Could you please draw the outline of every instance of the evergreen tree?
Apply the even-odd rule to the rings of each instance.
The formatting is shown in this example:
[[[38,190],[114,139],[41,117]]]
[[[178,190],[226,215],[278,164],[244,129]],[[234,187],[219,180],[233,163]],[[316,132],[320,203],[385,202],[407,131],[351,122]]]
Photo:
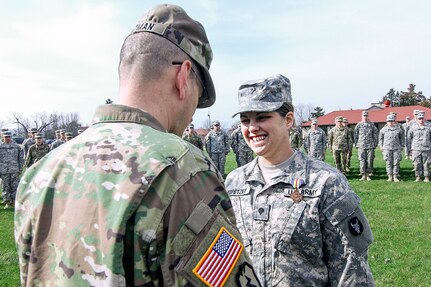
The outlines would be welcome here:
[[[383,97],[383,103],[385,100],[389,100],[391,104],[390,105],[391,107],[396,106],[400,106],[400,93],[392,88],[391,88],[387,94]]]
[[[311,118],[317,118],[321,116],[325,115],[325,111],[322,111],[324,110],[320,107],[318,106],[314,108],[314,112],[311,113]]]

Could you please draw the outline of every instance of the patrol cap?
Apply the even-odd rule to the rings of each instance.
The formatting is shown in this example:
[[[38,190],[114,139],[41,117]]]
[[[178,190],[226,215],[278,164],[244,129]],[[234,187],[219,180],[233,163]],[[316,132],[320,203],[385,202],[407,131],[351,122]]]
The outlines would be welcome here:
[[[363,111],[362,114],[362,116],[368,116],[368,111]]]
[[[216,94],[213,82],[209,73],[209,69],[212,61],[213,55],[205,30],[201,23],[190,18],[183,8],[176,5],[166,4],[162,4],[154,7],[147,12],[139,21],[132,31],[129,36],[141,32],[148,32],[156,34],[167,39],[177,46],[182,50],[199,65],[201,73],[203,77],[203,83],[205,87],[204,93],[199,99],[198,108],[204,108],[212,106],[216,99]]]
[[[318,124],[318,123],[317,119],[313,119],[312,122],[312,124]]]
[[[217,120],[216,120],[212,122],[212,126],[216,125],[220,125],[220,122]]]
[[[232,117],[240,113],[249,112],[271,112],[277,110],[286,103],[292,106],[292,100],[290,80],[281,74],[275,75],[264,79],[254,80],[243,83],[239,88],[238,96],[239,106],[239,111],[235,113]]]
[[[61,134],[65,134],[66,132],[66,130],[65,129],[61,129],[60,132]]]
[[[338,122],[343,122],[343,117],[342,116],[338,116],[334,119]]]
[[[188,126],[188,128],[194,128],[194,124],[192,123],[191,122]]]
[[[56,129],[55,134],[60,134],[61,132],[61,130],[57,130]]]
[[[85,131],[83,129],[79,129],[79,130],[77,131],[79,135],[80,134]]]
[[[348,118],[343,118],[343,123],[348,123]]]
[[[391,115],[397,116],[397,113],[395,112],[390,112]]]
[[[1,131],[2,133],[8,131],[10,129],[6,128],[2,128]]]
[[[35,138],[37,139],[42,138],[42,134],[40,133],[36,133]]]
[[[38,132],[37,128],[30,128],[28,131],[28,132],[33,133],[37,133]]]
[[[405,118],[406,119],[411,119],[411,117],[407,115]]]
[[[417,118],[420,119],[425,117],[425,112],[424,111],[421,111],[417,114]]]
[[[388,116],[387,114],[386,121],[389,122],[395,121],[395,118],[393,114],[389,114]]]
[[[72,133],[70,132],[66,132],[65,134],[67,138],[69,137],[73,137]]]
[[[4,137],[11,137],[11,132],[9,131],[3,131],[2,134]]]
[[[421,110],[414,110],[413,114],[416,116],[417,116],[420,111]]]

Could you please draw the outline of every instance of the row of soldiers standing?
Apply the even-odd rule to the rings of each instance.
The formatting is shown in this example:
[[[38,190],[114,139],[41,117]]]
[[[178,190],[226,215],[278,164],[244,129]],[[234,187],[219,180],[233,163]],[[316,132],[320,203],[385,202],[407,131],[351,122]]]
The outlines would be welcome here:
[[[355,129],[349,128],[347,119],[340,116],[335,118],[335,126],[328,133],[328,139],[323,130],[319,128],[317,120],[313,120],[311,128],[304,138],[304,148],[310,157],[313,157],[324,161],[325,157],[326,146],[333,154],[335,163],[337,168],[344,173],[350,171],[350,161],[354,145],[358,150],[358,157],[360,164],[361,180],[370,180],[373,173],[373,163],[375,156],[375,149],[378,145],[383,153],[383,157],[386,162],[386,169],[389,181],[399,182],[399,176],[400,162],[402,158],[402,150],[405,146],[406,158],[412,159],[416,178],[416,181],[420,181],[429,182],[430,178],[429,168],[431,161],[431,125],[425,121],[425,111],[414,110],[414,120],[410,121],[408,116],[406,119],[406,123],[402,125],[396,122],[396,113],[389,114],[386,119],[386,124],[379,132],[374,123],[370,122],[368,115],[368,111],[363,111],[361,121],[356,125]],[[299,131],[294,131],[291,136],[292,147],[300,148],[301,144],[301,137]]]
[[[2,198],[5,208],[13,207],[14,205],[16,191],[19,183],[20,175],[24,168],[28,168],[43,157],[50,151],[61,145],[63,143],[73,138],[72,133],[68,132],[64,129],[56,131],[56,140],[49,145],[45,143],[43,138],[36,128],[31,128],[28,132],[28,138],[20,145],[14,142],[10,131],[6,130],[2,130],[2,141],[0,145],[0,176],[2,183]],[[83,131],[79,130],[78,134]]]
[[[225,176],[225,168],[226,156],[230,151],[230,147],[234,151],[238,168],[239,167],[244,165],[253,160],[253,153],[249,146],[246,143],[241,132],[240,123],[237,128],[233,130],[230,136],[222,130],[219,121],[214,121],[211,126],[211,129],[203,141],[194,129],[194,125],[190,124],[182,138],[203,150],[205,145],[205,149],[210,157],[216,165],[219,171]]]

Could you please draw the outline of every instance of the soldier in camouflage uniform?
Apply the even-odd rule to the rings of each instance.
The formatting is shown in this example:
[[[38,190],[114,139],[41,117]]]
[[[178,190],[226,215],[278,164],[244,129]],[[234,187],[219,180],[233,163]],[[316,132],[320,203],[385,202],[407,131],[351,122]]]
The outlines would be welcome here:
[[[405,119],[405,123],[402,124],[403,130],[404,128],[405,136],[405,158],[408,159],[409,157],[409,155],[407,147],[407,141],[408,127],[411,121],[411,120],[410,116],[406,116]]]
[[[236,215],[238,226],[244,238],[247,250],[252,258],[256,270],[263,286],[374,286],[373,277],[367,261],[369,246],[373,239],[369,224],[359,205],[361,200],[351,189],[345,177],[332,167],[322,161],[307,157],[302,152],[292,149],[288,140],[289,136],[288,129],[292,128],[294,121],[293,107],[289,80],[280,74],[266,79],[246,82],[239,88],[239,109],[242,129],[245,139],[257,156],[252,162],[231,172],[226,179],[226,187],[230,196]]]
[[[22,151],[23,149],[23,155],[26,159],[29,148],[36,142],[35,140],[35,136],[38,131],[37,132],[37,128],[31,128],[28,132],[28,138],[24,140],[22,144],[21,145]]]
[[[410,127],[408,137],[407,135],[409,145],[408,147],[411,151],[414,167],[416,179],[417,182],[422,181],[422,176],[424,176],[424,182],[430,182],[430,172],[429,168],[431,163],[431,125],[427,125],[425,119],[425,112],[420,112],[417,116],[417,120],[416,125]]]
[[[353,140],[350,133],[349,133],[348,129],[343,126],[343,117],[339,116],[335,118],[335,122],[336,126],[331,129],[328,133],[328,143],[330,151],[333,153],[333,156],[337,169],[343,173],[345,173],[347,169],[347,161],[348,151],[350,144]]]
[[[0,177],[2,181],[2,198],[6,208],[14,206],[15,196],[19,181],[19,176],[22,170],[24,162],[23,157],[22,151],[19,145],[12,142],[11,134],[8,130],[2,133],[2,137],[3,141],[0,145]]]
[[[325,160],[325,153],[327,145],[327,139],[326,135],[322,129],[318,126],[318,122],[315,118],[312,122],[312,125],[305,137],[304,143],[304,147],[309,157],[316,158],[323,161]]]
[[[253,152],[250,147],[249,147],[245,141],[241,131],[241,124],[239,124],[237,128],[231,133],[230,140],[232,149],[234,152],[236,156],[237,167],[243,166],[244,165],[253,160]]]
[[[350,143],[349,144],[347,154],[347,162],[346,171],[349,172],[350,170],[351,164],[351,160],[353,148],[354,142],[354,131],[353,129],[349,127],[349,122],[347,118],[343,118],[343,125],[348,131],[352,140],[348,142]]]
[[[28,168],[38,161],[43,157],[51,150],[49,145],[45,143],[40,133],[35,134],[36,144],[32,145],[28,151],[25,161],[25,165],[27,169]]]
[[[205,138],[205,147],[210,157],[216,165],[218,170],[225,176],[225,169],[226,155],[230,152],[230,147],[229,136],[225,132],[221,130],[220,123],[219,121],[214,121],[212,124],[213,129],[209,132]]]
[[[61,139],[61,130],[56,130],[55,132],[56,138],[57,139],[53,141],[50,145],[50,150],[52,150],[56,148],[62,144],[64,143]]]
[[[21,181],[17,196],[15,219],[15,232],[19,256],[22,285],[79,286],[202,286],[206,285],[245,286],[258,285],[249,257],[243,248],[241,236],[235,225],[235,217],[221,177],[213,163],[201,151],[182,140],[179,136],[191,120],[196,108],[210,107],[215,102],[215,89],[208,70],[212,59],[212,53],[203,26],[190,18],[181,7],[173,5],[157,5],[144,16],[126,39],[122,47],[119,69],[120,81],[119,104],[101,105],[96,111],[92,124],[84,133],[54,150],[26,172]],[[219,276],[209,277],[203,264],[211,264],[216,260],[222,264],[214,266],[212,272],[220,272]]]
[[[189,142],[200,149],[203,150],[203,143],[201,138],[194,129],[194,124],[190,123],[188,127],[185,134],[182,138],[186,141]]]
[[[405,144],[405,139],[404,130],[400,126],[396,124],[394,115],[388,115],[386,120],[387,124],[380,130],[379,135],[379,145],[381,150],[383,154],[383,157],[386,162],[386,169],[388,177],[388,181],[399,182],[399,176],[400,162],[402,158],[402,149]]]
[[[290,144],[293,149],[295,149],[300,150],[303,143],[302,140],[301,132],[300,131],[300,127],[295,127],[291,129],[290,140]]]
[[[362,121],[357,124],[354,131],[354,140],[355,146],[358,150],[358,157],[360,164],[360,172],[362,176],[359,180],[371,180],[371,175],[373,171],[373,163],[375,155],[375,149],[378,144],[378,130],[374,124],[375,123],[370,122],[368,115],[368,111],[362,111]]]

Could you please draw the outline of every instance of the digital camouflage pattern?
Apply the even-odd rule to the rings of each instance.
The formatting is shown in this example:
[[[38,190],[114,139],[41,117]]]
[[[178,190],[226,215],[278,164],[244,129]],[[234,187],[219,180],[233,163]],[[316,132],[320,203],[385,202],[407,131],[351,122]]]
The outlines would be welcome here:
[[[352,154],[354,143],[354,129],[348,126],[344,127],[348,130],[348,134],[349,133],[352,140],[352,141],[349,142],[349,145],[347,153],[347,167],[350,168],[351,164],[351,160]]]
[[[218,132],[211,130],[205,138],[205,148],[208,153],[210,157],[216,165],[217,169],[224,175],[225,170],[225,166],[226,156],[230,151],[230,147],[229,136],[225,132],[221,130]]]
[[[55,141],[51,143],[50,148],[50,150],[52,150],[58,147],[65,142],[60,139],[56,139]]]
[[[3,202],[8,203],[14,203],[16,191],[19,183],[19,175],[22,170],[24,164],[23,153],[20,146],[12,142],[8,144],[4,142],[0,144],[0,175],[2,182],[2,196]]]
[[[25,161],[25,165],[27,169],[28,168],[38,161],[47,154],[51,150],[49,145],[43,143],[39,145],[37,144],[32,145],[28,151]]]
[[[248,112],[260,112],[258,111],[269,112],[274,111],[281,107],[285,103],[292,104],[292,96],[290,90],[291,85],[289,79],[279,74],[263,79],[253,80],[243,83],[239,88],[238,96],[239,106],[239,111],[232,116],[234,116],[239,113]]]
[[[236,238],[242,242],[241,236],[235,226],[235,216],[220,175],[212,163],[203,152],[174,135],[166,132],[158,121],[141,110],[113,104],[99,107],[92,124],[83,134],[57,148],[30,168],[23,176],[17,196],[15,216],[15,233],[19,256],[22,285],[65,286],[201,286],[205,285],[191,272],[223,226]],[[237,286],[235,276],[246,282],[253,279],[253,269],[240,267],[251,263],[246,252],[242,252],[227,281],[225,286]]]
[[[389,177],[393,176],[397,177],[399,176],[400,162],[402,159],[402,149],[405,144],[405,136],[404,131],[399,125],[389,126],[387,125],[381,129],[379,133],[379,146],[383,153],[383,157],[386,163],[386,170]]]
[[[247,250],[254,263],[254,267],[263,286],[374,286],[373,277],[367,261],[369,246],[373,240],[371,230],[367,220],[359,205],[361,200],[351,189],[345,177],[332,167],[319,160],[308,158],[300,152],[295,152],[288,167],[284,170],[284,174],[268,182],[265,181],[258,164],[258,157],[250,163],[231,172],[226,179],[226,186],[236,214],[238,228],[243,236]],[[304,183],[296,192],[292,184],[296,178]]]
[[[328,145],[330,150],[333,154],[334,159],[337,169],[342,172],[346,172],[347,168],[347,164],[348,152],[349,147],[353,141],[351,135],[346,127],[340,126],[341,127],[334,126],[328,133]]]
[[[431,126],[426,124],[422,126],[418,124],[410,127],[408,137],[408,147],[411,151],[412,159],[414,166],[415,172],[415,176],[418,177],[423,175],[426,177],[430,177],[431,154]]]
[[[243,166],[244,165],[253,160],[253,152],[249,146],[247,144],[243,136],[241,131],[241,127],[240,126],[237,128],[232,132],[230,137],[231,147],[234,152],[236,156],[237,167]]]
[[[202,150],[203,150],[203,143],[201,138],[196,132],[192,132],[191,135],[186,133],[182,138],[186,141],[192,144]]]
[[[299,129],[293,128],[292,130],[291,128],[290,141],[290,146],[294,149],[299,150],[303,144],[302,139],[301,133],[300,133]]]
[[[315,158],[324,161],[325,159],[325,152],[327,145],[327,139],[326,135],[322,129],[318,127],[316,129],[312,129],[312,127],[307,133],[304,142],[304,147],[307,152],[309,157]]]
[[[373,163],[375,156],[375,149],[378,144],[378,130],[375,125],[371,122],[359,122],[355,128],[354,139],[355,145],[358,150],[358,157],[360,164],[360,174],[373,173]]]
[[[210,45],[204,28],[201,23],[192,19],[181,7],[169,4],[162,4],[156,6],[148,11],[140,20],[132,31],[130,35],[143,32],[148,32],[156,34],[165,38],[170,41],[181,49],[193,59],[200,67],[202,74],[205,87],[203,95],[199,99],[198,108],[204,108],[212,106],[216,99],[216,94],[213,82],[211,77],[209,71],[213,56],[212,50]]]
[[[28,153],[28,151],[33,144],[35,144],[35,140],[32,138],[28,138],[24,140],[21,145],[22,151],[23,149],[23,155],[25,159]]]

